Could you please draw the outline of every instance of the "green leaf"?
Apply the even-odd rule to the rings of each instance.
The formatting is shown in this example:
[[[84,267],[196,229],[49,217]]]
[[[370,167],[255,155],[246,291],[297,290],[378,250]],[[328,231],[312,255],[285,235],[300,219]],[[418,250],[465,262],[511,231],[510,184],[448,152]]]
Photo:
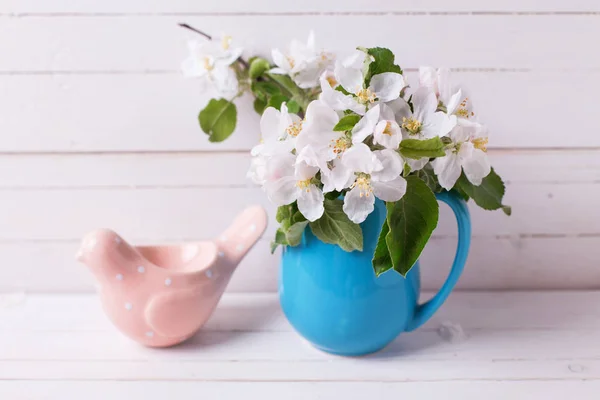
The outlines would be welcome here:
[[[377,244],[372,261],[372,263],[376,276],[380,275],[393,267],[392,262],[389,250],[386,241],[386,237],[389,232],[389,227],[386,220],[385,220],[382,227]]]
[[[424,140],[414,139],[405,139],[400,142],[400,153],[405,157],[413,159],[419,159],[425,157],[432,158],[437,157],[441,157],[445,155],[443,141],[437,136],[433,138]]]
[[[287,241],[290,246],[297,246],[300,244],[304,230],[309,222],[307,221],[298,222],[291,225],[289,229],[285,232],[285,236]]]
[[[460,187],[458,183],[453,187],[452,191],[453,191],[460,197],[465,201],[468,201],[470,198]]]
[[[265,73],[265,72],[271,68],[270,63],[266,59],[262,58],[254,58],[250,63],[249,72],[249,76],[251,79],[255,79],[259,77]]]
[[[327,199],[334,200],[340,197],[340,192],[333,190],[335,191],[330,192],[325,194],[325,198]]]
[[[442,187],[439,183],[438,179],[433,170],[433,167],[428,163],[422,169],[415,172],[415,175],[425,182],[425,183],[434,193],[438,193],[442,191]]]
[[[273,254],[278,246],[281,245],[286,245],[290,244],[287,241],[285,233],[280,229],[279,228],[276,232],[275,238],[273,242],[271,242],[271,253]]]
[[[421,179],[415,176],[408,176],[406,193],[399,201],[386,203],[387,209],[387,222],[389,226],[389,232],[386,237],[386,241],[393,267],[396,271],[405,276],[416,262],[429,239],[438,222],[439,208],[437,201],[433,193]]]
[[[281,110],[281,105],[289,100],[286,96],[280,95],[275,95],[271,97],[270,97],[267,103],[267,107],[273,107],[277,109],[277,110]]]
[[[505,193],[505,186],[501,178],[492,169],[489,175],[483,179],[481,185],[476,186],[469,182],[463,172],[459,179],[457,185],[464,193],[474,200],[477,205],[487,210],[493,210],[502,209],[505,214],[511,215],[511,211],[510,207],[503,205],[502,200]]]
[[[291,217],[291,220],[293,224],[300,222],[306,221],[306,219],[302,213],[298,210],[296,210]]]
[[[369,64],[368,72],[366,79],[365,85],[368,86],[371,78],[375,75],[386,72],[393,72],[401,74],[403,73],[401,68],[394,63],[395,59],[393,52],[386,48],[375,47],[367,49],[367,53],[375,59]]]
[[[407,163],[405,163],[403,169],[403,175],[404,177],[408,176],[411,172],[411,168],[409,164]]]
[[[257,97],[255,99],[253,104],[255,112],[257,112],[261,116],[264,111],[264,110],[266,107],[267,103],[263,100]]]
[[[350,130],[359,122],[361,118],[359,115],[355,114],[351,114],[345,116],[340,119],[338,123],[334,126],[333,130],[336,131],[346,131]]]
[[[290,100],[286,105],[287,105],[288,111],[289,113],[296,114],[300,111],[300,107],[298,103],[294,100]]]
[[[211,99],[208,104],[199,114],[198,118],[202,130],[209,135],[209,142],[220,142],[226,139],[232,134],[235,129],[237,120],[237,110],[235,104],[224,99]]]
[[[331,200],[325,198],[324,205],[325,210],[323,216],[319,219],[310,223],[310,227],[313,233],[317,238],[326,243],[339,245],[344,251],[363,250],[363,238],[361,226],[350,221],[343,211],[343,201],[338,199]]]
[[[281,93],[280,87],[276,84],[272,82],[264,81],[257,82],[253,82],[251,86],[251,90],[256,97],[266,102],[270,97]]]
[[[337,91],[339,91],[346,95],[350,95],[350,92],[349,92],[342,87],[344,86],[339,85],[334,89]]]
[[[277,208],[276,215],[276,219],[278,223],[282,223],[285,220],[290,218],[292,214],[291,205],[283,205],[285,206],[280,206]]]

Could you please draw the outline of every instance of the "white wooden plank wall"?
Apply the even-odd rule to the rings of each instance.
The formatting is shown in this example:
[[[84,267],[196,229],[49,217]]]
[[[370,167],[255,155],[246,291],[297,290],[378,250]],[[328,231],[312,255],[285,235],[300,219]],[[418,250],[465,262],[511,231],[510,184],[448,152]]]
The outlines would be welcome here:
[[[177,22],[187,22],[212,33],[226,32],[243,41],[248,49],[265,54],[271,46],[283,46],[294,37],[302,38],[313,28],[320,46],[342,53],[359,44],[389,46],[398,54],[398,60],[412,79],[419,65],[430,64],[455,68],[457,80],[466,85],[481,117],[492,131],[490,156],[499,173],[508,181],[506,202],[514,207],[513,218],[472,208],[474,239],[468,266],[459,285],[462,289],[548,288],[591,289],[600,287],[600,208],[596,206],[600,190],[600,136],[596,117],[600,84],[600,56],[593,49],[600,34],[600,3],[593,0],[559,1],[518,0],[486,2],[472,0],[386,1],[351,0],[330,2],[311,0],[301,2],[224,0],[216,2],[184,0],[80,1],[0,0],[0,251],[4,265],[0,270],[0,291],[89,291],[93,286],[87,271],[72,260],[80,235],[97,226],[113,227],[133,242],[153,243],[208,238],[218,234],[234,214],[250,203],[268,204],[263,194],[245,180],[249,148],[258,141],[258,120],[248,99],[239,103],[241,121],[233,139],[219,145],[209,144],[197,126],[196,114],[209,97],[199,91],[196,82],[183,79],[177,70],[190,34],[177,27]],[[276,291],[278,258],[268,253],[268,241],[275,228],[272,224],[266,236],[242,264],[231,285],[231,291]],[[456,240],[452,216],[444,209],[441,223],[423,258],[424,287],[434,289],[444,281]]]

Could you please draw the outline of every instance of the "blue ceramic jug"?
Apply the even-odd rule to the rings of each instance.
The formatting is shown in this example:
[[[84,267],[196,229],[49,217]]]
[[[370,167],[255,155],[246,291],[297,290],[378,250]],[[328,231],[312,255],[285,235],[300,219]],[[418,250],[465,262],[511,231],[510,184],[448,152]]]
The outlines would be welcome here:
[[[427,321],[443,303],[457,282],[465,264],[469,248],[471,229],[469,213],[464,201],[453,193],[444,192],[437,195],[437,199],[448,204],[454,212],[458,226],[458,247],[449,276],[439,292],[425,304],[418,304],[420,289],[420,274],[418,261],[405,278],[391,269],[379,277],[375,276],[371,261],[386,214],[386,208],[382,201],[376,200],[375,209],[361,225],[364,238],[364,251],[346,252],[335,245],[323,243],[313,235],[309,228],[305,230],[301,244],[296,247],[287,247],[284,251],[280,274],[279,290],[281,306],[287,318],[296,331],[316,347],[326,352],[343,355],[360,355],[378,351],[394,340],[401,332],[414,330]]]

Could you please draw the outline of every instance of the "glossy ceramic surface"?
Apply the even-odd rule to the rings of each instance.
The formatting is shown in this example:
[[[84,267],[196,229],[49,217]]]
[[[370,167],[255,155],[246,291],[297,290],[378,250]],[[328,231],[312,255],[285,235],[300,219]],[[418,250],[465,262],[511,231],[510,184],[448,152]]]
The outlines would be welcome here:
[[[459,243],[449,277],[437,295],[422,305],[417,304],[420,291],[420,273],[418,261],[405,278],[394,271],[389,271],[376,278],[371,262],[386,211],[384,203],[378,200],[374,211],[362,225],[364,240],[364,252],[345,252],[337,246],[324,243],[317,239],[309,229],[305,230],[301,245],[285,249],[282,259],[279,287],[281,306],[288,320],[299,333],[316,347],[327,352],[343,355],[362,355],[380,350],[396,338],[401,332],[416,329],[429,319],[444,302],[458,280],[466,260],[470,242],[470,218],[465,202],[454,194],[442,193],[436,197],[451,207],[456,216],[459,234]]]
[[[255,206],[247,209],[238,216],[232,224],[219,238],[209,241],[166,246],[132,246],[114,232],[106,229],[94,231],[85,236],[78,256],[79,260],[87,265],[99,283],[100,296],[104,310],[115,326],[127,336],[147,346],[164,347],[180,343],[195,334],[211,315],[238,264],[264,232],[267,222],[266,213],[261,207]]]

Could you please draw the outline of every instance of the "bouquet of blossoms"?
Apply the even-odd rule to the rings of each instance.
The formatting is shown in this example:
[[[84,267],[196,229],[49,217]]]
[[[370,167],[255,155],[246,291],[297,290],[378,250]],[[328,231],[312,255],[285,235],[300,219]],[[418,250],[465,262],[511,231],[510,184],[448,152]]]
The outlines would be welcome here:
[[[452,85],[448,69],[420,68],[418,85],[409,85],[392,52],[385,48],[358,48],[348,56],[338,60],[330,53],[316,50],[312,33],[306,43],[294,41],[287,52],[272,50],[273,63],[256,56],[246,61],[240,58],[241,49],[232,47],[230,38],[214,39],[192,46],[192,55],[183,65],[187,74],[201,77],[212,84],[221,98],[211,100],[199,115],[200,125],[211,141],[222,141],[235,130],[237,114],[233,101],[246,91],[255,95],[254,108],[262,116],[260,121],[261,141],[251,150],[252,160],[249,177],[263,188],[272,203],[278,206],[277,219],[280,225],[272,246],[299,246],[304,229],[310,229],[320,241],[338,245],[346,251],[363,251],[363,239],[360,225],[374,209],[376,200],[385,202],[387,214],[373,259],[373,267],[378,275],[393,267],[404,276],[417,260],[437,224],[439,209],[434,193],[452,191],[488,210],[501,209],[510,216],[510,208],[501,204],[505,189],[503,182],[491,167],[486,154],[488,131],[477,119],[469,100],[461,89]]]

